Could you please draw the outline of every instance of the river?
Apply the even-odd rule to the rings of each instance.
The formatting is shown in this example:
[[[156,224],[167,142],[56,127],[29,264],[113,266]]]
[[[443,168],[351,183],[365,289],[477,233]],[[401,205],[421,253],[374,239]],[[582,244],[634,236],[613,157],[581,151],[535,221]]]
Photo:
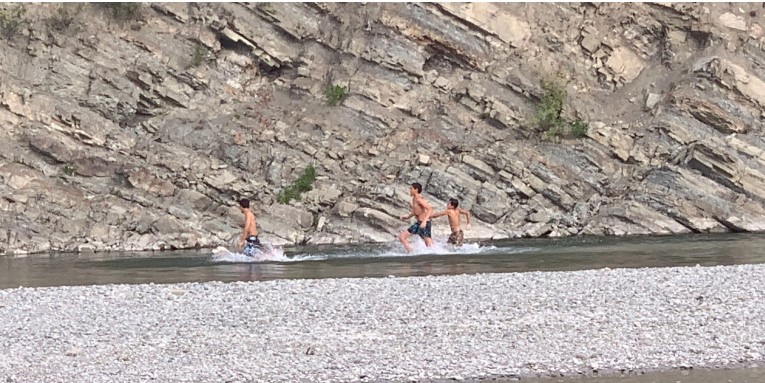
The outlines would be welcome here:
[[[216,281],[257,281],[279,279],[408,276],[545,271],[563,271],[602,268],[617,268],[724,265],[765,263],[765,235],[743,234],[712,234],[700,235],[656,237],[587,237],[552,239],[519,239],[467,245],[460,252],[441,247],[431,250],[418,247],[413,255],[404,255],[399,244],[375,245],[300,247],[285,248],[283,256],[274,261],[260,262],[241,256],[216,259],[209,250],[133,253],[36,254],[23,257],[0,256],[0,288],[103,284],[166,283]]]

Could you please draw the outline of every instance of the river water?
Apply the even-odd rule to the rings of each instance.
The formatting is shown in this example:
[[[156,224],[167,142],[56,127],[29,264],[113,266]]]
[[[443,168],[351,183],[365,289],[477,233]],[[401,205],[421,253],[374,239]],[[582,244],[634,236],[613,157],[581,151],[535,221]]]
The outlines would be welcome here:
[[[60,286],[66,285],[158,283],[221,281],[256,281],[280,279],[408,276],[541,271],[564,271],[603,268],[618,268],[727,265],[765,263],[765,235],[745,234],[712,234],[683,236],[618,238],[612,237],[507,240],[488,243],[468,244],[458,251],[439,245],[431,249],[416,245],[414,255],[404,254],[399,244],[304,247],[287,248],[269,260],[253,259],[234,254],[214,255],[211,250],[148,253],[46,254],[21,257],[0,256],[0,288]],[[523,379],[529,383],[657,383],[661,382],[698,383],[736,382],[741,383],[765,383],[765,368],[738,368],[727,370],[712,370],[670,371],[627,376],[612,375],[602,377]]]
[[[413,255],[404,254],[400,246],[395,244],[356,246],[297,247],[284,249],[284,254],[270,260],[255,260],[240,255],[214,256],[210,250],[148,253],[49,254],[20,257],[0,256],[0,288],[103,284],[164,283],[218,281],[256,281],[280,279],[408,276],[539,271],[562,271],[601,268],[616,268],[723,265],[765,263],[765,235],[740,234],[618,238],[608,237],[509,240],[480,244],[467,244],[459,251],[437,245],[433,250],[417,246]]]

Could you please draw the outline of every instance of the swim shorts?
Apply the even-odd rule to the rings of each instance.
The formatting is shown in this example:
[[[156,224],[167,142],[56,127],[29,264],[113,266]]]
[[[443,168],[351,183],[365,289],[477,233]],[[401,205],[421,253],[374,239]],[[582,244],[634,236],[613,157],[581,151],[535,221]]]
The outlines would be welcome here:
[[[418,235],[423,238],[431,238],[431,222],[432,221],[428,220],[424,229],[420,227],[421,222],[419,221],[409,227],[407,231],[412,234]]]
[[[458,246],[462,246],[464,239],[464,235],[462,230],[459,230],[455,232],[452,232],[448,239],[447,243],[452,244]]]
[[[257,236],[250,235],[246,238],[246,242],[244,247],[243,254],[250,257],[254,256],[256,251],[262,249],[262,245],[259,240]]]

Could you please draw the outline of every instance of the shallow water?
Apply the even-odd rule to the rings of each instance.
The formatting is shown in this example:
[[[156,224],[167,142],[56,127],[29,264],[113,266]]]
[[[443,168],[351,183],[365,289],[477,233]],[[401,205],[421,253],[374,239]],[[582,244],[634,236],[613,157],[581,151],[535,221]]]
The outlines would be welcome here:
[[[574,270],[602,268],[730,265],[734,264],[765,263],[765,235],[741,234],[722,234],[663,237],[587,237],[581,238],[509,240],[478,244],[467,244],[457,251],[441,244],[427,250],[420,243],[412,255],[405,254],[399,244],[284,248],[269,260],[247,258],[241,255],[213,255],[213,250],[146,253],[49,254],[20,257],[0,256],[0,288],[57,286],[66,285],[197,282],[210,281],[251,281],[281,279],[404,276]]]

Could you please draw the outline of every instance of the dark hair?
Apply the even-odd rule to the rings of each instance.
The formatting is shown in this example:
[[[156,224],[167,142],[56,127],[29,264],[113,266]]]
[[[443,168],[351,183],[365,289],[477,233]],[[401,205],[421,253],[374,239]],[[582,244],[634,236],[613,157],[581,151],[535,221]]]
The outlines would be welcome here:
[[[451,206],[455,207],[455,208],[459,206],[459,201],[455,198],[450,198],[449,201],[448,201]]]
[[[249,208],[250,206],[250,202],[249,200],[245,198],[240,200],[239,203],[242,208]]]
[[[422,185],[420,183],[416,182],[415,182],[411,184],[412,187],[416,189],[418,193],[421,193],[422,191]]]

